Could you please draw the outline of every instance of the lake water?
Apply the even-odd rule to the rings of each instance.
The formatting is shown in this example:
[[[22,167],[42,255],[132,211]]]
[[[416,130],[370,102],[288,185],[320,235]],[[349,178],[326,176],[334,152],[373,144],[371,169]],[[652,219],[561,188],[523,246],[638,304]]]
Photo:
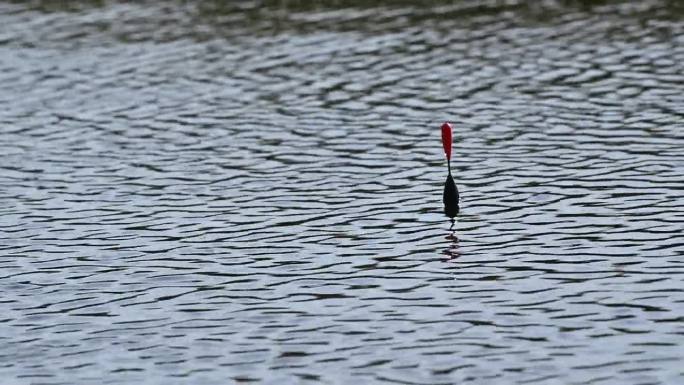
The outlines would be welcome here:
[[[381,384],[684,384],[684,7],[677,1],[610,2],[429,1],[416,6],[407,1],[337,1],[309,2],[145,2],[129,4],[93,1],[65,5],[46,1],[0,2],[0,372],[3,384]],[[447,174],[438,127],[447,120],[454,124],[453,172],[463,198],[453,234],[442,212],[442,185]]]

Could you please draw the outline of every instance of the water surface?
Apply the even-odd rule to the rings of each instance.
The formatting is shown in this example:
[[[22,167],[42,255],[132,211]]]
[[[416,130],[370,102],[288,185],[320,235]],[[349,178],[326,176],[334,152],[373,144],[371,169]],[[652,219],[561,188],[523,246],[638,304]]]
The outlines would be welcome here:
[[[307,384],[392,383],[407,384],[684,384],[684,209],[684,13],[678,2],[561,2],[553,4],[430,1],[419,7],[407,2],[246,2],[235,5],[179,2],[126,4],[93,1],[59,6],[52,2],[0,2],[0,376],[6,384]],[[462,211],[452,234],[441,210],[441,191],[446,172],[438,127],[445,119],[454,122],[454,173],[462,195]]]

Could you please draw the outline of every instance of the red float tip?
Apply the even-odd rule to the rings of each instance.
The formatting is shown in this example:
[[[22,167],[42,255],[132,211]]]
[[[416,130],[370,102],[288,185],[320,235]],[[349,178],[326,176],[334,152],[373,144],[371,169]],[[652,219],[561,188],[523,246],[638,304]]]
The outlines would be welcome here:
[[[442,136],[442,142],[444,150],[447,160],[451,160],[452,138],[452,127],[450,123],[446,122],[441,126]]]

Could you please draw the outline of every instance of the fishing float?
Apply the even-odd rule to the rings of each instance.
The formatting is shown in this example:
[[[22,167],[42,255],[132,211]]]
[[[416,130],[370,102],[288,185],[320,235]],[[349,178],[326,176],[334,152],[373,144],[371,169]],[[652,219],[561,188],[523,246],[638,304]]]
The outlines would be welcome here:
[[[446,122],[441,126],[442,142],[445,155],[447,160],[448,174],[445,182],[443,195],[444,211],[447,217],[451,219],[452,227],[454,223],[454,218],[459,214],[459,192],[452,176],[450,163],[452,150],[452,127],[450,123]]]

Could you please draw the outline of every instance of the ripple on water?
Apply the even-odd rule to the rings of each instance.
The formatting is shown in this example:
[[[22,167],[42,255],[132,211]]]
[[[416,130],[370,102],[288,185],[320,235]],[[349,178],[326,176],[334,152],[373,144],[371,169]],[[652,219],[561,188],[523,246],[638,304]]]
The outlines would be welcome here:
[[[284,5],[270,1],[240,4],[145,4],[85,3],[69,6],[46,3],[0,3],[0,104],[0,203],[0,291],[0,374],[20,384],[143,383],[337,383],[453,384],[457,383],[678,384],[684,380],[682,343],[684,250],[681,203],[684,164],[683,31],[680,7],[670,1],[551,5],[428,2],[423,8],[402,2]],[[454,121],[454,172],[462,194],[462,212],[451,234],[441,211],[441,185],[445,171],[437,129],[443,120]]]

